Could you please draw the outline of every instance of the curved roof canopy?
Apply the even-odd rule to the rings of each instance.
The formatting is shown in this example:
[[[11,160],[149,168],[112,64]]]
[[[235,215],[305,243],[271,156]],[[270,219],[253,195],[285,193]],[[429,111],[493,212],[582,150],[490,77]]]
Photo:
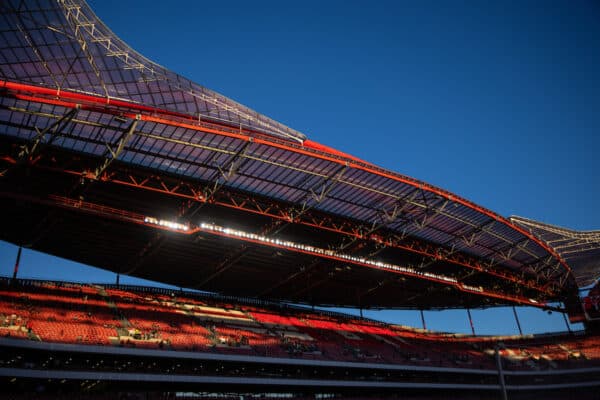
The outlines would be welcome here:
[[[578,231],[544,223],[521,217],[515,216],[511,216],[510,220],[520,226],[524,227],[537,237],[542,240],[555,250],[568,264],[572,270],[579,287],[586,287],[592,285],[600,276],[600,231]]]
[[[429,280],[432,273],[442,283],[478,296],[496,296],[497,301],[538,303],[561,298],[576,289],[571,271],[559,254],[527,230],[490,211],[446,191],[379,167],[309,140],[297,132],[150,62],[123,43],[100,21],[82,0],[48,0],[26,1],[9,0],[0,3],[0,131],[0,159],[7,164],[0,173],[1,196],[49,205],[60,194],[62,204],[81,211],[83,207],[72,199],[75,194],[94,193],[96,203],[83,210],[112,210],[111,218],[142,224],[149,220],[125,217],[130,210],[153,218],[167,202],[150,202],[150,197],[129,196],[127,201],[118,201],[109,187],[59,189],[45,186],[46,181],[21,185],[19,180],[34,175],[14,172],[24,166],[81,177],[81,185],[100,182],[159,192],[167,197],[186,201],[177,214],[178,223],[200,227],[199,216],[210,218],[200,210],[205,203],[243,212],[228,223],[242,225],[246,231],[268,237],[286,236],[301,244],[319,239],[320,253],[304,253],[303,257],[328,258],[325,250],[336,252],[337,262],[351,264],[350,254],[356,254],[370,266],[379,269],[378,258],[401,268],[394,271]],[[249,245],[245,245],[204,261],[215,274],[226,276],[229,267],[250,262],[244,259]],[[315,260],[286,260],[289,276],[281,279],[285,284],[310,271]],[[389,279],[378,279],[371,287],[355,277],[347,277],[360,293],[373,293],[388,285]],[[148,262],[142,275],[135,266],[125,272],[160,280],[169,280],[169,272],[153,270]],[[136,248],[127,248],[128,253],[153,254],[158,240],[154,238]],[[114,270],[114,262],[86,256],[72,258]],[[385,297],[385,304],[407,305],[408,299],[396,291],[397,299]],[[3,238],[14,242],[37,243],[29,237],[18,239],[5,231]],[[35,239],[44,236],[35,220],[31,227]],[[66,250],[49,245],[38,247],[57,254]],[[314,294],[293,297],[297,301],[316,299]],[[272,292],[274,287],[258,288],[254,295]],[[324,280],[335,280],[336,273],[325,273]],[[452,306],[440,297],[438,306]],[[233,286],[212,287],[226,292]],[[284,251],[300,251],[292,245]],[[252,219],[257,215],[268,221]]]
[[[5,79],[31,83],[35,85],[98,95],[108,99],[123,99],[147,106],[151,106],[199,119],[222,121],[235,126],[241,126],[282,137],[300,141],[305,139],[304,135],[213,91],[188,80],[145,58],[123,42],[102,23],[84,1],[68,0],[20,2],[22,1],[2,1],[0,6],[3,30],[2,34],[3,48],[0,72]]]

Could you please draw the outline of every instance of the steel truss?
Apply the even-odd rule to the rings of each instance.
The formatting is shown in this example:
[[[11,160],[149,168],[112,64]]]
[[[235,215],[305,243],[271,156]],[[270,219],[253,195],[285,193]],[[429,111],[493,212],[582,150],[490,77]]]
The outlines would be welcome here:
[[[171,231],[171,228],[150,223],[143,214],[90,202],[56,195],[50,195],[44,198],[37,196],[4,192],[0,192],[0,197],[10,198],[31,203],[42,204],[47,206],[60,208],[110,219],[148,227],[162,231]],[[431,276],[424,276],[417,273],[407,271],[403,272],[389,271],[392,273],[404,276],[414,277],[443,284],[461,291],[502,300],[517,304],[548,308],[545,303],[537,302],[532,303],[530,299],[516,294],[507,294],[494,290],[487,289],[480,292],[475,292],[462,286],[459,281],[455,283]],[[200,233],[208,233],[276,248],[284,248],[280,244],[255,241],[251,239],[245,239],[227,233],[211,232],[196,226],[187,232],[183,231],[177,231],[182,235],[196,235]],[[334,254],[325,255],[320,253],[320,257],[375,269],[379,269],[359,261],[339,257]],[[308,250],[294,249],[295,252],[307,254]]]
[[[255,126],[261,127],[267,131],[294,140],[304,137],[302,134],[257,114],[207,89],[198,87],[190,82],[181,78],[144,58],[106,30],[101,22],[90,15],[90,11],[87,6],[83,7],[80,2],[72,0],[59,0],[58,3],[62,10],[71,31],[75,33],[75,38],[101,85],[106,98],[110,98],[106,83],[102,78],[101,72],[95,61],[95,56],[91,54],[89,48],[93,46],[97,49],[101,49],[103,57],[116,59],[124,65],[123,69],[130,69],[140,72],[142,82],[165,81],[171,90],[180,91],[187,94],[198,102],[204,102],[217,109],[224,109],[228,112],[236,115],[239,120],[240,128],[251,128]],[[214,115],[204,115],[200,113],[197,118],[216,119]]]
[[[100,108],[96,97],[64,92],[60,92],[60,96],[69,101],[55,100],[58,92],[41,88],[4,82],[3,85],[16,93],[15,97],[24,100],[66,107],[82,107],[89,110],[134,118],[136,114],[129,115],[119,108],[113,109],[115,107],[129,107],[136,112],[149,112],[155,115],[159,110],[115,100],[111,100],[112,108],[105,105],[104,100],[100,101],[104,105]],[[491,212],[459,198],[452,194],[411,179],[392,175],[369,164],[362,165],[357,162],[352,162],[352,168],[373,172],[377,175],[391,178],[402,181],[420,189],[422,200],[418,199],[411,200],[411,204],[422,211],[422,220],[413,219],[414,224],[418,229],[430,228],[428,223],[432,216],[438,214],[467,225],[477,228],[473,223],[428,204],[424,193],[428,192],[447,200],[465,205],[502,223],[506,223],[502,218]],[[239,139],[246,141],[252,140],[253,136],[248,136],[246,132],[230,130],[225,127],[196,122],[192,123],[172,120],[176,117],[168,113],[169,120],[142,114],[142,120],[169,125],[182,127]],[[287,142],[279,142],[275,139],[265,140],[258,138],[254,142],[289,150],[299,154],[311,155],[319,159],[332,161],[342,165],[348,164],[347,160],[334,155],[325,155],[312,151],[308,152],[300,146]],[[165,137],[139,133],[139,135],[153,139],[176,143],[192,147],[200,147],[194,143],[178,141]],[[516,253],[508,247],[506,254],[490,248],[490,255],[497,253],[500,258],[510,260]],[[493,231],[488,229],[487,234],[512,246],[512,241]],[[42,97],[25,94],[29,91],[41,92]],[[531,251],[521,246],[520,250],[535,258]],[[217,148],[205,148],[215,152],[230,153]],[[382,195],[397,199],[395,194],[381,193]],[[536,244],[551,252],[541,241]],[[357,186],[354,182],[343,182],[351,186]],[[358,186],[365,190],[370,191],[368,187]],[[22,108],[21,112],[33,113]],[[84,124],[90,123],[86,121],[77,121]],[[52,100],[43,96],[53,96]],[[568,271],[568,265],[562,264]],[[286,164],[278,166],[286,168]],[[86,104],[90,102],[95,105]]]
[[[538,236],[560,253],[566,257],[579,254],[593,250],[600,249],[600,231],[578,231],[542,223],[535,221],[519,217],[510,217],[512,221],[524,226],[528,227],[532,234]]]
[[[425,193],[423,183],[418,186],[424,201],[412,200],[410,204],[421,210],[423,220],[413,219],[414,225],[421,230],[426,227],[431,228],[426,224],[431,217],[438,214],[446,217],[477,228],[477,226],[467,220],[458,218],[457,216],[446,212],[442,209],[438,208],[433,208],[431,204],[427,204],[427,200],[424,194]],[[142,119],[148,121],[185,126],[185,127],[208,132],[222,134],[226,136],[234,137],[248,141],[253,139],[251,136],[246,136],[231,132],[231,133],[220,130],[216,130],[209,128],[203,128],[202,126],[176,123],[169,121],[143,115]],[[494,259],[509,261],[518,253],[510,248],[516,244],[489,229],[488,234],[499,240],[505,241],[508,245],[506,252],[499,252],[495,249],[489,249],[490,255],[495,254]],[[33,97],[22,93],[17,93],[15,97],[30,101],[38,101],[48,104],[53,104],[67,107],[82,107],[81,103],[72,103],[44,98]],[[30,90],[39,91],[46,94],[51,94],[54,92],[31,87],[23,88],[23,85],[17,85],[8,83],[4,83],[4,85],[18,92]],[[427,190],[437,194],[441,198],[454,201],[460,201],[455,197],[447,193],[431,187],[427,187]],[[97,106],[88,106],[84,108],[102,112],[114,113],[117,115],[123,115],[122,111],[119,112],[111,111],[105,107],[99,110]],[[68,94],[63,93],[62,95],[74,100],[81,101],[83,95],[73,94]],[[471,204],[470,205],[494,219],[498,220],[498,216]],[[295,152],[305,153],[305,150],[300,151],[297,147],[288,142],[284,147],[288,147]],[[531,256],[536,256],[529,250],[520,245],[519,250]],[[343,165],[349,162],[328,157],[323,158],[338,162]],[[141,106],[129,105],[140,111],[149,111],[145,107]],[[170,139],[164,137],[156,136],[154,139],[170,141]],[[83,96],[86,101],[91,101],[94,99],[89,96]],[[218,152],[223,151],[217,148],[212,148],[209,150]],[[194,147],[195,143],[181,143],[183,144]],[[570,271],[564,262],[560,261],[563,267]],[[271,141],[270,145],[276,145],[276,147],[282,147]],[[257,138],[256,142],[268,143]],[[360,166],[353,163],[354,169]],[[545,248],[542,242],[536,243]],[[369,188],[363,186],[363,189],[370,190]],[[77,121],[85,124],[87,121]],[[435,226],[430,229],[440,229]],[[26,110],[20,110],[23,112],[31,112]],[[147,134],[144,136],[151,137],[152,135]],[[448,235],[448,232],[441,231],[443,233]],[[116,105],[121,103],[113,101]],[[150,110],[156,112],[155,108]],[[285,165],[279,165],[285,167]]]
[[[11,179],[10,172],[23,166],[43,169],[73,176],[82,182],[64,193],[71,198],[81,197],[97,181],[154,192],[182,200],[178,220],[188,223],[207,204],[263,216],[269,221],[257,229],[262,236],[274,235],[293,223],[340,235],[335,249],[350,254],[370,246],[372,255],[391,247],[418,256],[413,267],[424,273],[441,263],[462,267],[453,277],[462,282],[480,273],[528,291],[537,291],[542,299],[556,297],[575,288],[573,275],[565,259],[580,246],[595,249],[600,246],[579,237],[549,246],[531,231],[451,193],[307,140],[305,136],[165,69],[138,54],[106,28],[83,1],[58,0],[50,5],[10,2],[0,5],[7,18],[3,34],[8,39],[2,49],[8,54],[0,85],[0,111],[8,118],[0,120],[13,146],[0,155],[7,167],[0,171],[0,179]],[[160,229],[127,264],[133,273],[169,239]],[[245,243],[217,262],[214,273],[200,283],[200,287],[236,264],[254,245]],[[286,280],[311,272],[324,261],[319,259],[302,266]],[[178,176],[160,171],[163,163],[183,165],[187,168]],[[53,150],[62,146],[79,154],[69,160]],[[131,153],[144,161],[124,162]],[[13,62],[10,54],[18,51],[24,55]],[[161,143],[157,146],[136,146],[138,142]],[[202,137],[196,141],[185,137],[181,132]],[[52,210],[40,223],[52,222]],[[269,195],[263,195],[262,186],[271,186]],[[65,146],[65,142],[83,144],[78,148]],[[363,292],[371,293],[391,279]],[[162,151],[177,146],[187,150]],[[280,286],[276,285],[264,291],[268,294]],[[209,154],[209,157],[191,157],[195,154]]]
[[[232,137],[246,139],[237,151],[227,153],[232,156],[229,161],[215,169],[214,179],[207,184],[179,182],[173,186],[158,174],[114,173],[105,170],[126,147],[126,143],[132,135],[147,135],[134,131],[138,120],[151,121],[168,124],[174,122],[140,114],[125,113],[103,107],[84,105],[77,102],[71,103],[43,97],[35,97],[19,92],[19,86],[11,85],[12,90],[17,90],[17,97],[27,101],[38,102],[76,109],[85,108],[133,119],[129,128],[115,145],[117,152],[108,146],[109,151],[104,155],[105,163],[94,170],[67,169],[65,172],[91,179],[96,179],[160,192],[188,200],[188,209],[181,213],[182,217],[205,203],[209,203],[267,216],[282,223],[297,223],[345,235],[352,240],[365,240],[375,243],[379,246],[395,248],[422,255],[424,260],[420,267],[426,268],[438,260],[469,268],[475,273],[483,273],[534,289],[551,296],[569,282],[569,271],[565,264],[555,257],[541,258],[530,271],[541,274],[548,280],[554,279],[543,286],[539,283],[539,275],[530,278],[526,265],[522,266],[517,276],[514,272],[507,273],[501,262],[511,261],[520,251],[534,256],[526,246],[528,239],[515,243],[505,239],[488,228],[499,220],[495,215],[487,213],[492,220],[478,226],[466,220],[459,220],[471,230],[461,234],[462,227],[455,232],[443,232],[455,238],[441,246],[422,241],[397,230],[383,235],[376,232],[395,220],[404,218],[404,224],[412,224],[419,229],[440,229],[428,226],[430,220],[437,214],[454,219],[458,217],[444,211],[449,203],[457,200],[443,192],[436,193],[436,203],[429,203],[422,186],[415,186],[411,195],[398,198],[393,208],[376,212],[384,224],[373,221],[370,226],[364,222],[359,222],[333,216],[313,213],[312,209],[325,199],[334,186],[342,181],[343,173],[350,165],[348,161],[339,160],[339,169],[329,176],[323,176],[321,183],[306,191],[304,197],[292,204],[288,204],[260,199],[255,196],[231,192],[222,190],[227,182],[247,159],[246,153],[256,141],[265,144],[264,140],[236,134]],[[486,257],[487,261],[459,252],[455,242],[474,243],[483,232],[507,243],[504,249],[491,249]],[[407,219],[401,214],[409,206],[421,211]],[[152,251],[153,246],[160,246],[160,237],[154,243],[150,243],[141,251],[140,256]],[[28,114],[38,114],[39,112],[13,107],[12,110]],[[232,136],[231,133],[206,129],[211,132]],[[107,129],[116,129],[112,126],[93,123]],[[195,130],[203,131],[202,126],[193,126]],[[76,120],[82,124],[90,124],[90,121]],[[286,147],[295,148],[293,144],[287,143]],[[213,147],[210,151],[222,151]],[[45,115],[57,119],[62,117]],[[160,136],[160,140],[170,140]],[[353,164],[354,169],[360,165]],[[186,145],[194,146],[193,142]]]
[[[593,283],[599,274],[598,269],[598,264],[592,264],[584,260],[597,259],[600,254],[600,231],[578,231],[548,224],[520,217],[514,216],[509,219],[514,223],[526,229],[533,235],[546,243],[550,246],[567,261],[571,264],[577,281],[580,287],[584,287]],[[555,261],[544,264],[538,263],[533,266],[536,273],[541,275],[549,280],[557,280],[560,284],[564,284],[565,280],[560,267]]]
[[[432,261],[440,261],[468,268],[474,271],[490,275],[537,291],[542,295],[551,297],[558,294],[551,288],[536,284],[531,277],[512,274],[468,255],[451,250],[443,249],[436,245],[403,235],[391,234],[384,236],[377,234],[373,227],[329,215],[318,214],[307,209],[301,213],[296,211],[293,206],[247,194],[227,190],[223,188],[214,196],[206,197],[205,185],[189,182],[139,170],[124,169],[122,165],[112,168],[96,177],[95,171],[90,169],[74,169],[73,159],[66,159],[62,165],[61,159],[55,155],[50,160],[41,156],[31,161],[31,166],[90,180],[97,179],[103,182],[154,192],[183,199],[198,205],[210,204],[268,217],[286,223],[294,223],[343,235],[353,240],[366,241],[382,246],[406,251],[420,255]],[[11,155],[1,155],[2,160],[11,160]],[[225,259],[231,260],[231,256]]]

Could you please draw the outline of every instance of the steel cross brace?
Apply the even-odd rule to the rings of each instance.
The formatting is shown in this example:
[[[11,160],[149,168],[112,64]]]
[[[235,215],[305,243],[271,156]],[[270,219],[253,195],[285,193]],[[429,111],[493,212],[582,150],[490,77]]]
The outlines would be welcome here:
[[[71,27],[75,35],[75,38],[79,44],[81,51],[90,65],[104,92],[104,94],[108,99],[109,95],[107,86],[103,79],[95,60],[94,55],[90,52],[89,45],[83,34],[85,25],[91,25],[93,30],[93,24],[87,23],[83,23],[77,19],[82,13],[79,5],[67,4],[65,0],[61,1],[65,11],[65,18]]]
[[[309,189],[307,194],[302,197],[308,197],[303,203],[302,207],[298,210],[292,208],[289,212],[290,216],[289,220],[283,223],[278,224],[273,227],[271,223],[261,230],[261,235],[269,235],[277,233],[309,211],[315,205],[309,206],[308,203],[311,198],[315,200],[317,205],[324,200],[336,184],[341,178],[348,165],[348,164],[341,166],[330,176],[325,179],[314,187]],[[213,273],[193,287],[200,288],[227,270],[243,257],[252,246],[242,245],[239,249],[230,254],[226,255],[221,261],[217,263],[217,267]],[[248,147],[244,147],[244,150]]]
[[[13,165],[18,166],[22,165],[33,158],[33,156],[41,150],[45,145],[52,144],[58,133],[72,120],[79,110],[78,108],[74,108],[42,130],[36,127],[34,127],[37,133],[29,145],[25,144],[21,147],[21,150],[18,154]],[[8,168],[1,172],[0,171],[0,176],[4,176],[8,172],[10,168]],[[50,137],[44,142],[45,136],[49,133]]]
[[[240,161],[247,152],[253,140],[249,140],[221,166],[217,167],[217,170],[212,178],[213,184],[211,188],[207,187],[204,188],[202,197],[204,201],[200,203],[190,202],[184,203],[184,207],[179,214],[178,219],[186,218],[190,218],[198,212],[207,202],[211,202],[216,194],[231,177],[236,174],[243,163]],[[139,269],[147,258],[158,251],[165,243],[167,236],[163,232],[158,232],[139,252],[131,264],[132,268],[128,269],[124,274],[130,274]],[[220,264],[225,264],[230,257],[226,257]],[[248,247],[244,244],[244,250]]]
[[[293,219],[296,223],[360,239],[372,240],[386,245],[386,246],[419,254],[491,274],[508,280],[515,279],[515,277],[489,270],[485,262],[461,253],[446,255],[439,253],[439,246],[434,246],[416,239],[409,240],[401,233],[391,235],[383,239],[364,235],[371,227],[359,224],[332,216],[317,215],[307,211]],[[105,181],[136,188],[148,190],[182,198],[192,202],[206,202],[201,191],[196,188],[191,184],[178,179],[171,179],[167,177],[139,172],[134,173],[118,168],[102,174],[99,179]],[[218,196],[212,199],[211,203],[216,205],[262,215],[278,220],[290,222],[292,218],[286,205],[270,200],[264,200],[241,193],[234,193],[227,190],[221,190]],[[81,171],[63,169],[60,165],[53,164],[52,169],[64,173],[81,176]]]
[[[496,222],[496,220],[493,219],[476,227],[472,227],[469,231],[461,234],[458,232],[464,228],[460,227],[451,234],[454,237],[443,243],[441,247],[447,250],[444,255],[446,258],[458,253],[457,242],[463,241],[468,246],[473,246],[477,239],[487,232]],[[459,280],[465,279],[478,273],[482,273],[483,271],[472,269]],[[428,263],[420,265],[420,269],[427,268],[439,260],[435,258]]]
[[[115,149],[112,148],[108,143],[106,144],[107,150],[102,157],[106,160],[94,171],[93,178],[96,179],[103,174],[114,160],[118,158],[124,149],[127,143],[131,137],[135,132],[136,127],[140,120],[141,115],[137,115],[135,120],[132,121],[128,128],[123,131],[121,136],[114,145]]]
[[[314,187],[308,189],[307,193],[306,193],[296,201],[293,203],[302,203],[302,207],[298,208],[291,207],[288,212],[291,221],[295,222],[295,220],[301,218],[306,213],[324,200],[329,194],[333,188],[341,179],[344,173],[350,165],[348,163],[339,166],[330,176],[324,178],[322,182],[317,183]],[[310,206],[309,203],[311,199],[316,202]]]
[[[253,142],[251,138],[247,141],[221,166],[218,166],[214,176],[208,179],[209,182],[213,182],[212,188],[207,187],[205,191],[205,197],[209,202],[228,180],[230,180],[240,169],[247,159],[244,158]]]
[[[360,236],[351,236],[351,240],[347,243],[341,245],[338,250],[343,251],[347,249],[358,241],[364,241],[364,238],[369,236],[378,230],[392,223],[401,215],[404,210],[416,196],[418,192],[418,189],[416,189],[402,198],[398,199],[391,210],[380,210],[378,214],[382,220],[381,224],[374,220],[371,227],[366,231],[361,231]],[[269,293],[294,279],[302,274],[309,273],[325,261],[320,259],[316,259],[308,265],[299,267],[298,271],[289,276],[284,280],[279,282],[263,291],[257,296],[261,297]],[[382,248],[376,252],[379,253],[386,246],[382,244]],[[398,206],[402,203],[404,203],[401,208]]]

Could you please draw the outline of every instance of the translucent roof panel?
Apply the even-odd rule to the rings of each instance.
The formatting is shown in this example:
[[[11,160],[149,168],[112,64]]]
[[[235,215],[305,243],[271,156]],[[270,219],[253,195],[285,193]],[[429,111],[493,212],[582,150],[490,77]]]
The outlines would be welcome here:
[[[486,209],[456,195],[423,182],[379,167],[309,140],[299,133],[188,80],[148,60],[127,46],[106,27],[82,0],[8,1],[0,2],[0,134],[14,143],[35,140],[42,130],[61,124],[49,145],[79,153],[94,159],[106,159],[108,144],[116,147],[123,136],[127,138],[115,159],[129,167],[188,180],[200,187],[216,187],[270,202],[296,216],[311,211],[361,232],[361,239],[376,241],[370,234],[377,231],[379,243],[394,242],[399,248],[437,260],[453,258],[453,263],[474,265],[495,277],[497,269],[521,281],[540,278],[561,287],[574,285],[569,268],[559,254],[533,233]],[[456,261],[459,254],[468,261]],[[418,241],[420,248],[412,248]]]
[[[84,1],[75,0],[55,1],[48,0],[28,1],[8,0],[2,2],[0,18],[2,29],[0,36],[0,77],[62,90],[70,90],[92,94],[111,99],[124,99],[145,105],[152,106],[186,116],[255,130],[291,140],[300,141],[305,139],[304,135],[226,97],[176,74],[142,56],[122,41],[103,24]]]
[[[591,285],[600,278],[600,231],[577,231],[528,219],[520,217],[514,216],[509,218],[515,223],[525,228],[537,237],[545,242],[561,255],[564,260],[569,264],[574,274],[579,287],[586,287]]]

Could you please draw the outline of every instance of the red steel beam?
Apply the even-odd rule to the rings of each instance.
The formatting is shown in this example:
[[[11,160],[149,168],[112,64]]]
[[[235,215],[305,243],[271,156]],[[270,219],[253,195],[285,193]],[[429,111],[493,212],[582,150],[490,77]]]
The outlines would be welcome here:
[[[224,125],[210,124],[200,122],[185,114],[139,104],[127,101],[74,92],[66,91],[7,81],[0,79],[0,88],[4,88],[16,97],[27,101],[57,105],[69,108],[79,107],[86,110],[95,111],[134,118],[137,114],[141,114],[141,120],[206,132],[248,141],[252,140],[257,143],[308,156],[318,159],[338,163],[382,177],[397,181],[438,195],[451,201],[465,206],[496,220],[527,237],[558,260],[568,274],[572,276],[572,271],[565,261],[552,248],[525,229],[520,227],[509,220],[491,211],[449,192],[414,179],[389,172],[351,156],[315,142],[307,140],[301,145],[260,134],[247,130],[241,129],[237,131],[230,129]]]
[[[459,282],[452,282],[430,275],[426,275],[406,270],[402,271],[381,267],[355,259],[344,257],[335,253],[318,252],[298,247],[291,247],[283,242],[279,243],[272,241],[267,242],[262,240],[244,237],[225,231],[219,231],[198,226],[190,226],[189,230],[176,229],[148,222],[148,217],[141,214],[99,204],[55,195],[51,195],[44,199],[37,197],[4,192],[0,192],[0,197],[8,197],[35,203],[58,207],[80,212],[97,215],[107,218],[124,221],[165,231],[173,231],[185,236],[194,235],[200,233],[214,235],[255,244],[308,255],[359,266],[430,281],[453,287],[463,292],[499,299],[513,303],[544,308],[547,303],[534,301],[520,295],[510,295],[486,289],[480,291],[467,288]]]
[[[361,231],[368,229],[346,221],[336,221],[330,217],[317,216],[307,213],[295,218],[291,213],[289,209],[273,202],[263,205],[251,196],[239,195],[235,196],[228,192],[223,191],[218,198],[206,199],[201,191],[188,186],[189,194],[179,193],[175,190],[183,187],[179,185],[173,188],[169,188],[158,175],[152,178],[161,182],[160,188],[147,185],[150,181],[146,179],[139,181],[129,174],[130,182],[107,174],[99,179],[121,185],[128,186],[180,197],[199,202],[207,202],[211,204],[257,214],[271,218],[287,221],[352,237],[358,239],[380,243],[388,247],[407,251],[437,260],[468,268],[537,290],[548,295],[556,294],[546,286],[538,286],[533,282],[523,281],[516,276],[487,266],[478,260],[463,254],[455,253],[445,254],[436,246],[413,239],[394,239],[393,237],[385,239],[376,234],[364,235]],[[80,172],[71,172],[77,175]]]
[[[382,244],[388,247],[406,251],[436,260],[467,268],[527,287],[549,296],[557,294],[547,285],[537,285],[532,281],[527,281],[498,269],[486,265],[479,260],[464,254],[442,252],[437,246],[411,238],[396,238],[392,236],[384,238],[377,234],[362,234],[369,228],[349,222],[319,215],[314,215],[309,212],[293,216],[289,208],[272,201],[267,203],[260,202],[254,197],[241,194],[233,194],[228,191],[221,191],[217,198],[213,197],[205,197],[201,189],[184,182],[168,183],[161,175],[148,175],[120,174],[114,171],[104,173],[97,178],[101,181],[177,197],[200,203],[206,203],[259,215],[278,220],[295,223],[347,236],[361,240],[366,240]],[[92,171],[82,171],[37,165],[37,167],[88,179],[96,179]],[[9,157],[0,158],[11,162]]]

